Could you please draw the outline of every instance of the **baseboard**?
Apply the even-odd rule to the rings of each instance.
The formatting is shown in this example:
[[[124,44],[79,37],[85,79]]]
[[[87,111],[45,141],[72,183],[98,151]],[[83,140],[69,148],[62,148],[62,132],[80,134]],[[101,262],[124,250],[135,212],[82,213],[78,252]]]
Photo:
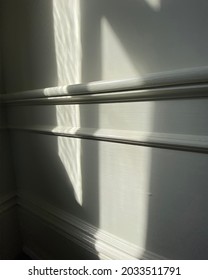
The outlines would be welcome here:
[[[0,214],[2,214],[7,211],[14,207],[17,203],[16,194],[15,192],[11,192],[9,193],[4,195],[0,197]]]
[[[50,204],[37,198],[35,198],[30,196],[20,195],[18,200],[18,204],[25,210],[29,213],[35,214],[38,218],[42,220],[50,229],[54,230],[69,240],[85,250],[96,255],[101,259],[138,259],[138,256],[142,256],[142,259],[165,259],[165,258],[156,254],[147,251],[129,242],[107,232],[99,229],[88,223],[60,209],[58,209]],[[38,259],[38,258],[29,248],[25,248],[25,254],[26,253],[33,258]]]

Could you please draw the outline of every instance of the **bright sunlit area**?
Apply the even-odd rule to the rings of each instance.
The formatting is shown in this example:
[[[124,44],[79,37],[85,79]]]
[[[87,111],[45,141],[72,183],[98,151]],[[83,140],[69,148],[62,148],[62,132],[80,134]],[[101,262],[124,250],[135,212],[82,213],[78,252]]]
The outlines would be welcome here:
[[[138,148],[124,145],[101,142],[95,142],[92,157],[96,162],[89,159],[90,164],[97,167],[93,170],[98,174],[87,173],[95,178],[90,188],[99,195],[94,205],[84,200],[83,193],[89,190],[83,190],[83,180],[87,180],[83,175],[88,171],[88,164],[84,155],[85,151],[82,146],[82,140],[73,137],[79,134],[92,135],[92,137],[113,137],[117,138],[122,137],[122,131],[131,140],[137,122],[131,122],[131,118],[137,118],[136,108],[131,112],[132,116],[126,117],[130,109],[127,104],[115,105],[96,105],[96,110],[93,106],[74,104],[71,105],[56,105],[56,114],[57,126],[53,128],[54,133],[66,133],[72,137],[58,137],[58,154],[69,178],[75,199],[80,206],[86,205],[84,211],[91,213],[97,210],[97,229],[94,235],[96,241],[94,245],[98,255],[102,258],[103,252],[100,246],[100,238],[104,233],[109,234],[109,238],[119,237],[121,245],[125,247],[125,242],[131,244],[132,253],[140,258],[143,256],[145,250],[148,215],[149,185],[151,168],[151,151],[146,148]],[[81,5],[79,0],[53,0],[54,35],[58,81],[58,86],[78,84],[82,81],[82,72]],[[141,78],[140,74],[128,53],[128,49],[124,46],[105,15],[102,15],[97,23],[100,30],[100,57],[93,57],[100,61],[101,80],[117,80],[127,76]],[[152,118],[154,109],[152,104],[146,107],[145,116],[145,129],[151,132]],[[155,10],[160,9],[160,0],[147,0],[148,5]],[[91,91],[91,83],[85,86],[87,90]],[[49,95],[50,89],[44,91]],[[82,170],[83,166],[87,170]]]
[[[57,67],[58,83],[59,86],[76,84],[81,82],[81,60],[82,56],[80,28],[81,21],[80,14],[80,0],[53,0],[53,9],[54,31],[55,47]],[[58,137],[58,153],[68,175],[74,191],[74,195],[77,202],[82,206],[82,183],[81,160],[81,145],[79,140],[72,138],[69,140],[63,137]],[[53,129],[56,131],[62,129],[66,130],[68,133],[75,134],[80,127],[80,120],[79,105],[71,105],[70,108],[63,106],[57,106],[56,107],[57,127]]]

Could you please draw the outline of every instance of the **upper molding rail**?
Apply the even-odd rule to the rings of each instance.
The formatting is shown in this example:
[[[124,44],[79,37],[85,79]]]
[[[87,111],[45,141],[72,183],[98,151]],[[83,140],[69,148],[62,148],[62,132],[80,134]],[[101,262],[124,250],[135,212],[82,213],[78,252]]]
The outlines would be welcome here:
[[[78,84],[54,87],[4,94],[0,96],[2,101],[5,103],[22,102],[41,102],[45,99],[47,103],[61,103],[65,102],[69,103],[90,102],[111,102],[119,99],[128,101],[135,100],[169,99],[170,98],[191,98],[208,97],[208,67],[187,69],[150,74],[140,78],[112,81],[104,81],[92,82],[85,84]]]

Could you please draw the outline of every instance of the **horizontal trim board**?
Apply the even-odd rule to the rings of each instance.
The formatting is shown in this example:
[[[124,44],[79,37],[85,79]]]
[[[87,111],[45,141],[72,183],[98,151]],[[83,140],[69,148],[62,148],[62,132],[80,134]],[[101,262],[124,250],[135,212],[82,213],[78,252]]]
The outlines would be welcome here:
[[[94,93],[113,92],[133,90],[138,90],[155,88],[159,88],[169,86],[188,85],[199,84],[208,82],[208,67],[200,67],[198,68],[192,68],[170,71],[149,74],[145,76],[141,77],[123,80],[105,81],[89,82],[91,83],[83,84],[68,85],[41,89],[31,90],[15,93],[5,94],[1,95],[1,99],[4,101],[20,99],[33,98],[37,98],[49,96],[80,95]]]
[[[28,91],[28,95],[24,94],[24,98],[21,94],[11,94],[5,95],[4,102],[8,104],[31,105],[39,105],[56,104],[54,105],[63,104],[85,104],[102,103],[125,102],[145,101],[152,100],[159,100],[197,98],[208,98],[208,84],[199,84],[195,85],[191,85],[174,87],[168,87],[148,89],[137,90],[127,91],[123,91],[100,93],[94,93],[60,96],[49,97],[42,94],[41,98],[38,93],[37,96],[31,96]]]
[[[17,197],[15,192],[10,192],[12,193],[9,193],[0,197],[0,214],[2,214],[15,206],[16,206],[17,202]]]
[[[9,129],[19,131],[50,135],[65,137],[70,137],[82,139],[87,139],[101,141],[105,141],[126,144],[144,146],[159,148],[179,150],[193,152],[204,153],[208,153],[208,136],[198,135],[171,134],[165,133],[150,133],[146,132],[117,130],[101,129],[96,129],[98,130],[87,128],[74,128],[60,127],[40,126],[20,127],[10,126]]]
[[[137,246],[124,240],[117,237],[105,231],[101,230],[66,212],[53,206],[45,201],[33,196],[26,194],[19,194],[18,204],[25,209],[32,213],[36,215],[41,219],[45,221],[50,227],[70,240],[76,243],[80,246],[89,251],[95,254],[99,253],[99,257],[103,259],[138,259],[139,254],[143,255],[143,259],[164,259],[164,257],[155,254],[151,252],[145,251]]]

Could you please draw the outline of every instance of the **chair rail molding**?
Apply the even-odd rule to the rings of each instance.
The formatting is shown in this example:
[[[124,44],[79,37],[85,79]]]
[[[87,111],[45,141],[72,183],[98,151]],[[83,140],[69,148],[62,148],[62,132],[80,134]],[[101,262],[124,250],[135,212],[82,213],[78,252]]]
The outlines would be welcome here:
[[[185,118],[191,123],[194,119],[198,117],[197,113],[192,117],[192,109],[189,105],[192,101],[192,107],[197,107],[201,104],[208,101],[208,67],[197,68],[153,74],[143,78],[138,78],[119,81],[100,82],[34,90],[24,92],[5,94],[1,96],[3,103],[7,104],[8,110],[8,114],[11,115],[8,127],[11,130],[15,130],[59,136],[79,138],[113,142],[135,145],[139,145],[152,147],[204,153],[208,153],[208,134],[203,132],[195,134],[190,132],[186,132],[186,122],[179,128],[184,130],[181,134],[176,131],[152,131],[146,132],[141,129],[130,129],[128,126],[135,117],[143,121],[148,117],[149,107],[142,106],[136,107],[135,104],[141,105],[142,102],[170,102],[169,100],[176,102],[184,101],[188,103],[182,108],[178,117],[177,106],[175,102],[175,117],[178,123]],[[20,110],[24,111],[24,107],[33,108],[34,114],[38,114],[38,109],[45,110],[45,115],[50,114],[48,107],[55,108],[57,106],[69,106],[75,104],[82,106],[102,106],[107,105],[102,117],[107,115],[113,119],[115,113],[107,107],[113,104],[118,108],[121,102],[126,113],[133,112],[125,117],[126,127],[122,130],[115,126],[110,128],[102,127],[78,127],[72,126],[66,122],[62,124],[50,125],[42,119],[40,123],[34,123],[24,124],[24,119],[30,119],[31,110],[28,110],[19,122],[12,122],[19,116],[19,111],[13,115],[10,112],[21,106]],[[125,114],[123,112],[116,109],[116,114]],[[166,109],[165,118],[168,118],[168,113]],[[187,107],[189,110],[185,116]],[[146,108],[141,112],[142,107]],[[204,119],[208,116],[203,115]]]
[[[2,103],[15,103],[22,104],[30,103],[34,105],[37,104],[72,104],[110,102],[125,102],[134,101],[155,100],[172,99],[199,98],[208,97],[208,67],[199,67],[201,68],[186,69],[174,71],[169,71],[162,73],[156,73],[150,74],[141,78],[136,78],[124,80],[112,81],[105,81],[93,82],[86,84],[68,85],[41,89],[31,90],[13,93],[3,94],[0,97]]]
[[[129,131],[121,130],[99,129],[95,130],[90,128],[78,128],[72,127],[72,128],[61,126],[53,127],[41,125],[39,126],[9,126],[9,130],[28,132],[55,136],[66,137],[95,140],[98,141],[104,141],[118,143],[151,147],[169,149],[201,153],[208,153],[208,136],[204,135],[185,135],[181,134],[161,133],[153,133],[138,131]]]

